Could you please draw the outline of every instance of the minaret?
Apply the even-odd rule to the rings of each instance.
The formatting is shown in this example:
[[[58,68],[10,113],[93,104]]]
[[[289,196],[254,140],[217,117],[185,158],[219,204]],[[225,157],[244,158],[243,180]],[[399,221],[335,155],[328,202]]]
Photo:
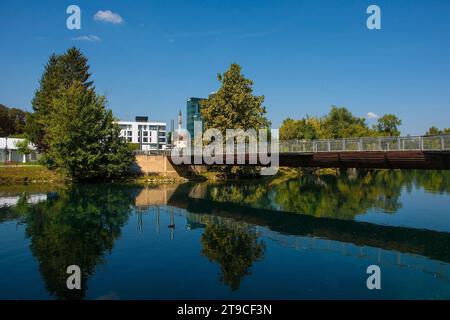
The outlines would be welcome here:
[[[179,111],[178,124],[178,130],[181,130],[182,128],[182,117],[181,110]]]

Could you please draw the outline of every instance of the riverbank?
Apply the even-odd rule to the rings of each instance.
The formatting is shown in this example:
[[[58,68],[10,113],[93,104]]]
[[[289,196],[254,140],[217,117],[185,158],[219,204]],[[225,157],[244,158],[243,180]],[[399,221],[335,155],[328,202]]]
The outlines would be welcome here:
[[[52,171],[41,165],[8,165],[6,166],[0,166],[0,186],[23,185],[37,185],[60,184],[71,184],[72,180],[59,171]],[[112,179],[100,182],[142,185],[150,185],[167,184],[187,182],[190,179],[180,178],[173,178],[155,175],[131,175]]]
[[[291,168],[280,168],[278,173],[274,176],[260,176],[252,178],[246,177],[242,178],[236,177],[225,177],[218,172],[210,171],[205,172],[195,175],[190,175],[186,177],[165,177],[157,174],[139,175],[130,175],[111,179],[102,182],[142,185],[156,185],[163,184],[182,183],[190,181],[201,181],[220,182],[240,180],[253,180],[258,179],[262,180],[281,181],[287,179],[291,179],[302,176],[305,172],[317,175],[335,175],[338,171],[334,169],[307,170],[302,168],[302,170]],[[0,166],[0,185],[5,186],[11,185],[26,184],[38,185],[41,184],[71,184],[72,180],[63,174],[57,171],[52,171],[41,165],[21,165],[13,166],[9,165],[7,166]]]
[[[49,170],[43,166],[39,165],[9,165],[5,166],[0,166],[0,185],[28,184],[57,184],[66,183],[70,181],[67,177],[56,171]]]

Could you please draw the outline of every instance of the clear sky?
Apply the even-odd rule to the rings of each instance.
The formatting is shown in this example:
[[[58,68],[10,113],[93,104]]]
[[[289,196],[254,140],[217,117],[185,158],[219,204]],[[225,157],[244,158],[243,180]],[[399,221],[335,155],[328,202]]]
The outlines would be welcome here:
[[[295,0],[176,0],[147,1],[103,0],[41,1],[1,0],[0,5],[0,104],[31,110],[30,103],[47,59],[52,52],[62,53],[71,46],[77,46],[87,55],[98,93],[106,96],[116,116],[123,119],[132,119],[136,115],[147,115],[154,120],[176,119],[179,108],[185,113],[185,100],[192,96],[204,97],[218,88],[217,73],[225,71],[233,61],[241,64],[245,75],[253,80],[256,94],[264,94],[269,117],[277,128],[285,117],[300,118],[307,114],[317,116],[327,113],[331,105],[346,106],[356,115],[366,117],[369,112],[377,114],[396,113],[403,121],[402,134],[423,134],[429,126],[450,127],[450,1],[417,1]],[[81,30],[67,30],[66,25],[66,8],[71,4],[79,5],[82,11]],[[381,7],[382,30],[368,30],[366,26],[366,9],[372,3]],[[99,10],[113,12],[96,15]]]

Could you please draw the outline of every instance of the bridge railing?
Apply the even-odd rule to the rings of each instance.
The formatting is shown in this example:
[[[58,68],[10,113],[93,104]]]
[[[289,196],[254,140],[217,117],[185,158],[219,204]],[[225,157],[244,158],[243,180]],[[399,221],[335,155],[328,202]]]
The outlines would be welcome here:
[[[305,153],[328,152],[346,152],[379,151],[441,151],[450,150],[450,135],[439,135],[435,136],[417,136],[395,137],[376,137],[354,138],[332,139],[308,140],[287,140],[279,142],[279,152],[284,153]],[[135,151],[135,155],[170,155],[172,150],[171,148],[163,150],[139,150]],[[234,154],[249,153],[249,147],[247,143],[245,150],[235,149]],[[191,149],[191,154],[195,154],[194,149]],[[224,146],[223,151],[227,150]]]
[[[279,152],[296,152],[303,153],[326,152],[378,151],[437,151],[450,150],[450,135],[440,135],[438,136],[418,136],[396,137],[376,137],[354,138],[332,139],[308,140],[298,140],[280,141]]]

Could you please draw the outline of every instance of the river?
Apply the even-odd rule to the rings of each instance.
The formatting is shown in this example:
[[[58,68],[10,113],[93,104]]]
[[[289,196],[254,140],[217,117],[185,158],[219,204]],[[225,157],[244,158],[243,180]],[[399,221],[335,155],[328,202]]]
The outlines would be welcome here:
[[[297,178],[282,178],[244,182],[210,182],[142,187],[111,184],[91,184],[68,187],[56,186],[0,186],[0,299],[408,299],[450,299],[450,172],[428,171],[379,171],[342,172],[337,175],[307,175]],[[82,271],[81,290],[69,290],[66,285],[69,265],[78,265]],[[372,265],[380,266],[381,290],[369,290],[366,283],[368,277],[367,268]]]

